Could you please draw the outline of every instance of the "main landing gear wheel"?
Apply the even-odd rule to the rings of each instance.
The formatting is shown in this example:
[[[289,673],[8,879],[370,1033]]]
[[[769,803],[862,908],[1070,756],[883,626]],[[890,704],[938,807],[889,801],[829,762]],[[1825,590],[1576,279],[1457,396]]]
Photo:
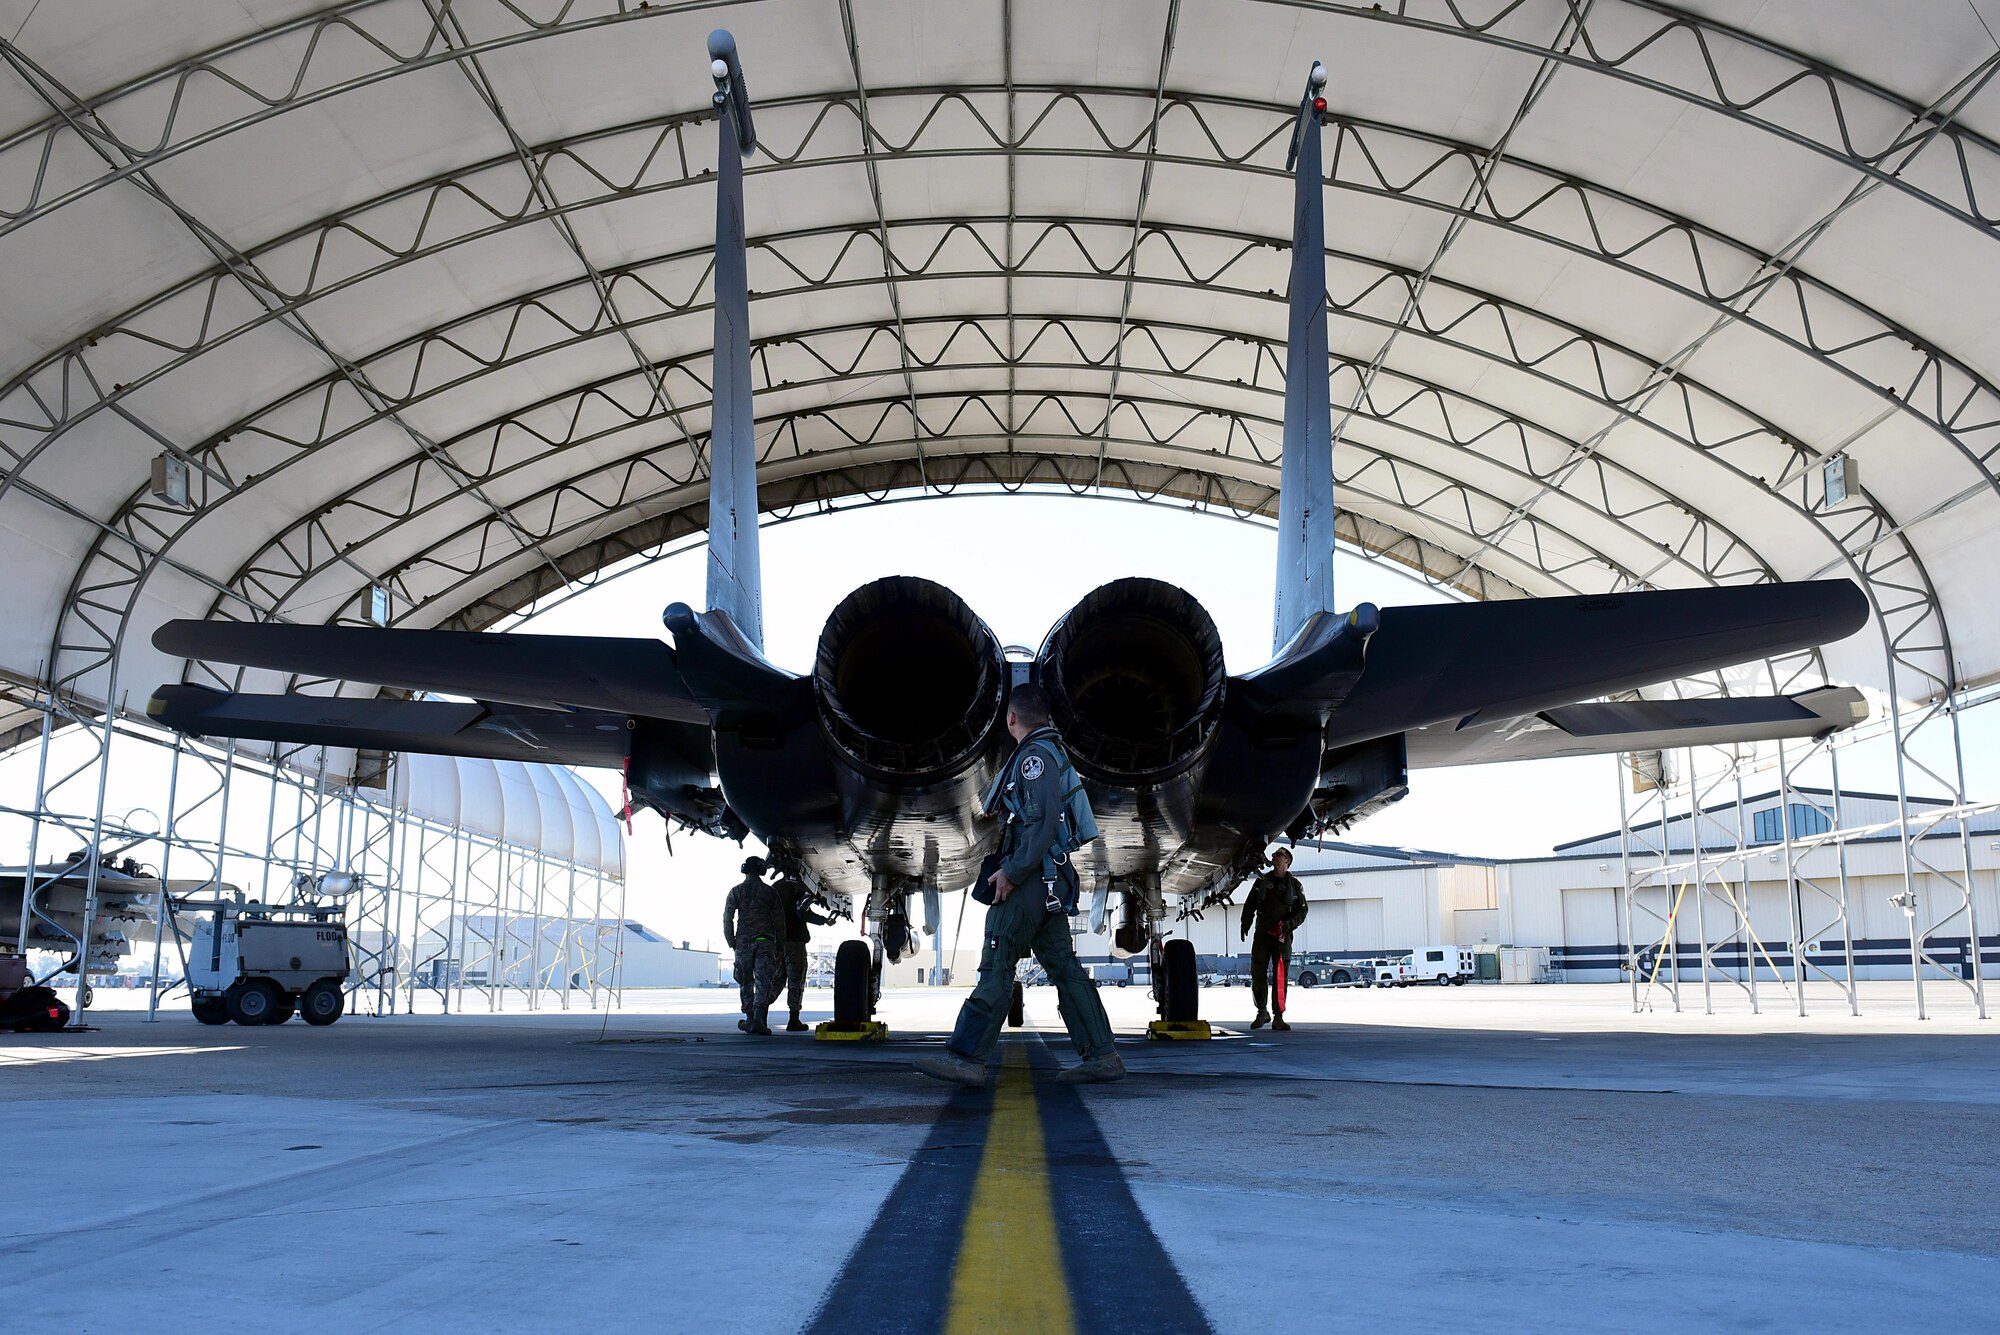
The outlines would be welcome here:
[[[212,1026],[228,1024],[230,1017],[226,1001],[220,997],[196,997],[191,1002],[192,1013],[199,1023]]]
[[[1007,1023],[1009,1027],[1018,1029],[1024,1026],[1024,996],[1025,990],[1022,982],[1018,978],[1013,983]]]
[[[1171,1022],[1193,1021],[1199,1018],[1199,986],[1198,963],[1193,943],[1189,940],[1177,938],[1164,943],[1162,951],[1164,990],[1162,1001],[1162,1018]]]
[[[230,1018],[239,1025],[256,1026],[268,1023],[277,1011],[282,995],[276,985],[267,979],[254,979],[233,984],[224,995]]]
[[[299,1006],[302,1016],[308,1024],[318,1026],[333,1024],[343,1013],[345,1000],[344,990],[332,979],[323,979],[314,983],[301,997]]]
[[[873,964],[871,948],[866,941],[848,940],[841,944],[836,952],[834,974],[834,1022],[840,1025],[857,1025],[872,1019]]]

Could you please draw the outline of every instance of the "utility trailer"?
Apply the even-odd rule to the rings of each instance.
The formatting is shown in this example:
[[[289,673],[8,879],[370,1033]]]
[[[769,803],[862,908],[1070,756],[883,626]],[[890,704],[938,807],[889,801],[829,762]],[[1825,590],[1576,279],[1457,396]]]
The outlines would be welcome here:
[[[193,1014],[202,1024],[219,1025],[232,1021],[241,1025],[283,1024],[296,1012],[312,1025],[330,1025],[342,1016],[351,966],[343,905],[307,902],[279,906],[238,898],[176,902],[176,910],[190,909],[207,914],[195,924],[189,952],[187,974]]]

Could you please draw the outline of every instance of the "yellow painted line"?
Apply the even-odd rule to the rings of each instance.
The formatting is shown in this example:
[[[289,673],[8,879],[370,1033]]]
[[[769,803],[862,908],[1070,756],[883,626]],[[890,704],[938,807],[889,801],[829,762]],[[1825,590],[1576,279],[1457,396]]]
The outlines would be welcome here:
[[[1024,1045],[1010,1042],[1004,1049],[1005,1057],[948,1301],[945,1335],[1074,1335],[1075,1327],[1054,1213],[1042,1130]]]

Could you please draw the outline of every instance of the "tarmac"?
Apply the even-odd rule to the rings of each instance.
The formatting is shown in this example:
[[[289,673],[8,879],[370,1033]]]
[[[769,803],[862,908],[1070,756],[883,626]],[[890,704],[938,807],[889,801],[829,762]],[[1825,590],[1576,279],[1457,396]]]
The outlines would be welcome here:
[[[1048,1078],[1073,1059],[1048,990],[1029,990],[1026,1029],[1007,1034],[989,1090],[954,1092],[908,1070],[948,1027],[963,990],[890,991],[882,1003],[890,1040],[866,1045],[738,1034],[731,991],[628,993],[624,1009],[346,1018],[330,1029],[199,1027],[180,1006],[147,1023],[134,995],[99,997],[89,1032],[0,1038],[0,1143],[8,1152],[0,1331],[216,1330],[781,1332],[1520,1330],[1995,1330],[2000,1279],[2000,1021],[1973,1020],[1961,994],[1919,1022],[1901,990],[1880,984],[1857,1019],[1821,995],[1804,1019],[1772,988],[1755,1016],[1732,988],[1704,1015],[1698,990],[1635,1015],[1628,991],[1606,985],[1296,992],[1290,1033],[1252,1032],[1243,989],[1205,991],[1204,1012],[1224,1033],[1208,1043],[1146,1043],[1143,991],[1105,989],[1130,1078],[1076,1090]],[[812,994],[807,1018],[826,1018],[829,997]]]

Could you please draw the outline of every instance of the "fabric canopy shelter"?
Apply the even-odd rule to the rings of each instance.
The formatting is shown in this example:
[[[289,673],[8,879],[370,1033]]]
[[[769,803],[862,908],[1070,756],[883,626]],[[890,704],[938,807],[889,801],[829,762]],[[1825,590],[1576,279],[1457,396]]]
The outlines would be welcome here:
[[[1871,594],[1875,624],[1829,652],[1753,669],[1757,689],[1798,689],[1830,677],[1929,702],[2000,676],[2000,629],[1984,579],[2000,559],[2000,324],[1982,296],[2000,286],[2000,59],[1988,1],[1907,5],[1535,0],[1379,5],[1321,0],[769,0],[744,5],[513,0],[0,4],[0,537],[8,558],[0,673],[90,711],[180,679],[242,689],[374,690],[188,665],[151,649],[151,629],[177,615],[480,627],[631,556],[698,534],[705,523],[713,129],[705,34],[727,25],[743,51],[762,149],[745,167],[764,505],[777,514],[895,493],[1005,487],[1132,493],[1249,516],[1274,514],[1289,211],[1283,152],[1306,69],[1326,62],[1329,285],[1340,538],[1474,598],[1847,575]],[[187,470],[187,501],[154,492],[154,468]]]

